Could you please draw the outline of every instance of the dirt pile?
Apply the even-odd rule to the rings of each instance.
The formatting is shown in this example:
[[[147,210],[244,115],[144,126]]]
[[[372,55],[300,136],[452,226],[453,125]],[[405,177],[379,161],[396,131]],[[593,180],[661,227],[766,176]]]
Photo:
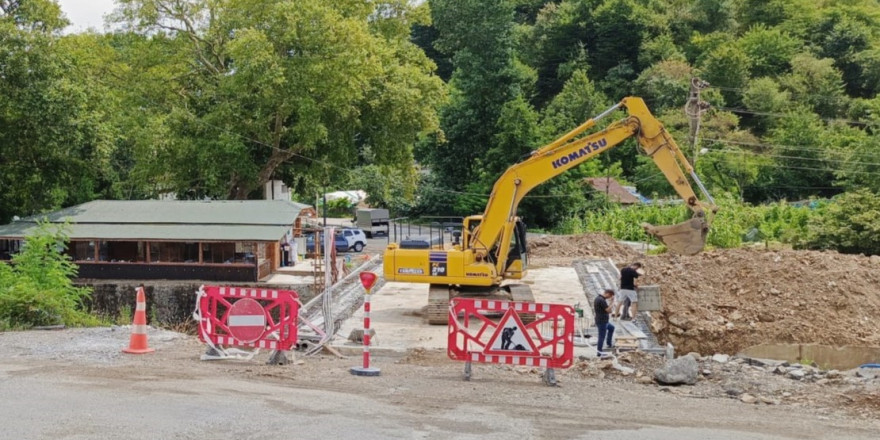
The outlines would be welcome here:
[[[816,343],[839,347],[848,345],[865,346],[880,346],[880,282],[880,261],[868,257],[816,251],[764,251],[755,248],[713,251],[690,257],[667,255],[646,258],[648,274],[643,284],[660,284],[665,310],[655,315],[654,329],[660,339],[671,342],[684,351],[733,353],[750,346],[765,343]]]
[[[637,259],[645,263],[647,274],[639,282],[644,285],[657,284],[661,286],[664,311],[652,313],[653,329],[661,342],[673,342],[678,352],[733,353],[754,345],[780,343],[812,343],[836,346],[880,346],[880,265],[880,258],[812,251],[741,249],[707,251],[695,256],[662,255],[645,256],[603,234],[587,234],[578,236],[546,236],[532,241],[531,248],[537,258],[573,259],[597,256],[609,257],[620,266]]]
[[[631,247],[618,242],[608,235],[599,233],[593,233],[580,235],[544,236],[529,240],[529,257],[540,262],[549,261],[564,260],[570,263],[571,259],[589,257],[608,258],[621,263],[638,260],[642,254]]]

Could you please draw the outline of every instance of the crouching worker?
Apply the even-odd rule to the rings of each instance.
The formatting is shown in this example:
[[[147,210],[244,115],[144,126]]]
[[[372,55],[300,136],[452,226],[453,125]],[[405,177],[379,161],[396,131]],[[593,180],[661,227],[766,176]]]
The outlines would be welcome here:
[[[603,350],[603,343],[607,346],[606,350],[610,351],[613,347],[613,335],[615,328],[609,321],[609,317],[613,306],[608,303],[615,297],[615,293],[613,289],[606,289],[602,294],[595,299],[594,304],[594,313],[596,325],[598,329],[597,354],[600,357],[610,354]]]

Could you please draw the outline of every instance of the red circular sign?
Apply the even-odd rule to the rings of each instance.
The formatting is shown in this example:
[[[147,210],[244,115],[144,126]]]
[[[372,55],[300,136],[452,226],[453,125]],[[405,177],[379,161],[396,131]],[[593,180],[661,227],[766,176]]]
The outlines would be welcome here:
[[[227,315],[227,326],[232,336],[241,341],[247,343],[253,342],[261,339],[266,330],[266,320],[265,311],[261,304],[255,300],[250,298],[244,298],[238,300],[231,306]]]

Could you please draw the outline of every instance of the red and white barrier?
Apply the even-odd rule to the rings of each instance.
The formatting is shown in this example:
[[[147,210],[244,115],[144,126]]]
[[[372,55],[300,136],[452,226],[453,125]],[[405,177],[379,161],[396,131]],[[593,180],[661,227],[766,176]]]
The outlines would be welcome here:
[[[202,286],[198,293],[197,307],[194,315],[199,325],[199,338],[216,349],[221,346],[260,348],[282,351],[290,350],[297,341],[299,302],[297,292],[287,290],[210,286]]]
[[[569,368],[573,363],[574,308],[566,305],[474,299],[470,298],[454,298],[450,301],[447,351],[450,359],[466,361],[465,378],[470,379],[471,362],[506,364],[546,368],[545,381],[555,385],[554,368]],[[521,318],[522,313],[532,315],[536,318],[528,324],[524,324]],[[492,319],[486,315],[504,314],[500,319]]]

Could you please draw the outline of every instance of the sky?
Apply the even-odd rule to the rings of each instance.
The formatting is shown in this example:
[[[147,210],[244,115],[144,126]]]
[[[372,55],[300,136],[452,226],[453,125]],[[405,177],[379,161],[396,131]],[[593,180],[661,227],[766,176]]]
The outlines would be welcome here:
[[[101,33],[104,29],[103,15],[113,11],[115,5],[113,0],[56,0],[60,5],[62,10],[72,24],[66,31],[75,33],[83,31],[89,28],[93,28]]]

